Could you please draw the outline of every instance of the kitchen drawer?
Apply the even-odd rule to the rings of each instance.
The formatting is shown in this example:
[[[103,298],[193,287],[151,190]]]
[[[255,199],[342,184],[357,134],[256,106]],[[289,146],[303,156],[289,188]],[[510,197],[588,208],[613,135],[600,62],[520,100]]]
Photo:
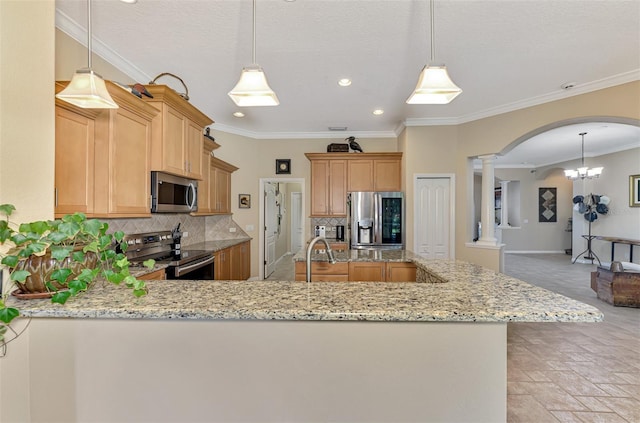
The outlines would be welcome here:
[[[329,262],[318,262],[316,261],[311,263],[311,272],[313,281],[348,281],[349,267],[348,262],[340,262],[333,264]],[[305,262],[295,262],[295,281],[302,281],[306,280],[306,266]]]
[[[138,277],[137,279],[142,280],[165,280],[166,278],[166,273],[164,267],[163,269],[159,269],[143,275]]]

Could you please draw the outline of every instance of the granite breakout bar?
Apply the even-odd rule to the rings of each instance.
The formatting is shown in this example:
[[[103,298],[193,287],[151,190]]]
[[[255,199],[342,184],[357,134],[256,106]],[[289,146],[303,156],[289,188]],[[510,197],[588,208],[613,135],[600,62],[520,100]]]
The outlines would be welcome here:
[[[428,283],[245,281],[148,281],[149,295],[138,299],[118,287],[97,284],[91,291],[61,307],[44,300],[19,302],[24,316],[34,316],[30,329],[31,349],[61,352],[55,366],[33,363],[47,372],[35,377],[42,388],[40,399],[48,415],[66,421],[311,421],[458,421],[491,422],[506,421],[506,322],[600,322],[604,316],[596,308],[472,264],[458,261],[424,260],[408,252],[397,252],[400,256],[363,257],[344,252],[340,260],[395,260],[416,262],[419,279]],[[61,371],[72,376],[53,382]]]

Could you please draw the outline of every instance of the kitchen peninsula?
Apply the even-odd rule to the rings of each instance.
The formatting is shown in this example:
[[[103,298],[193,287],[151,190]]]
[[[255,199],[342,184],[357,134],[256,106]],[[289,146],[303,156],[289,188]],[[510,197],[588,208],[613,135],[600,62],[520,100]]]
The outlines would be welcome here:
[[[42,300],[19,303],[24,315],[33,317],[28,336],[34,351],[56,351],[56,366],[45,360],[32,363],[36,401],[47,402],[47,418],[63,421],[154,421],[158,422],[237,421],[388,421],[489,422],[506,421],[506,322],[598,322],[603,314],[593,307],[466,262],[412,259],[413,263],[438,283],[254,281],[148,281],[149,295],[136,299],[114,285],[94,286],[90,292],[61,306]]]

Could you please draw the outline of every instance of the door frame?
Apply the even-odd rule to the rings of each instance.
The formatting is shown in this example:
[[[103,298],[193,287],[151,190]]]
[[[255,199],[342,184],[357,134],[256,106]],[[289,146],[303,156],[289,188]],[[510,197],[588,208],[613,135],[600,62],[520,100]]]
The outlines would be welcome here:
[[[301,191],[294,191],[289,193],[290,202],[291,206],[293,204],[294,194],[299,194],[300,200],[300,221],[301,227],[303,231],[302,234],[304,233],[304,216],[302,212],[304,204],[303,199],[304,199],[303,195]],[[292,213],[293,207],[290,207],[290,238],[290,242],[293,247],[294,239],[293,215]],[[300,240],[301,244],[301,249],[304,245],[304,234]]]
[[[303,233],[305,233],[305,227],[306,223],[305,214],[305,184],[306,180],[303,178],[259,178],[259,211],[258,249],[259,269],[258,277],[259,281],[264,279],[264,264],[265,256],[264,245],[265,241],[264,236],[264,227],[265,223],[264,219],[265,205],[264,199],[265,187],[265,183],[269,182],[276,183],[298,183],[301,187],[300,191],[302,196],[301,201],[301,209]]]
[[[419,173],[413,175],[413,247],[413,251],[418,251],[416,226],[417,228],[417,217],[419,214],[419,206],[416,197],[418,189],[418,179],[441,179],[445,178],[449,179],[450,199],[450,218],[449,255],[449,259],[455,260],[455,229],[456,225],[455,218],[455,173]]]

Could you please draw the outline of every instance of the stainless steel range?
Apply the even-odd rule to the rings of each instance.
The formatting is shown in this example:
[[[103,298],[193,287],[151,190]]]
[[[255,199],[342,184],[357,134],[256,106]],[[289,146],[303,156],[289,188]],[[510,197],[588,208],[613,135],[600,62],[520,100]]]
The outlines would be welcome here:
[[[124,240],[128,246],[125,254],[132,264],[140,264],[147,259],[153,259],[160,264],[167,264],[166,273],[168,279],[214,280],[214,256],[210,251],[182,249],[180,247],[180,233],[178,228],[173,231],[165,231],[125,235]]]

